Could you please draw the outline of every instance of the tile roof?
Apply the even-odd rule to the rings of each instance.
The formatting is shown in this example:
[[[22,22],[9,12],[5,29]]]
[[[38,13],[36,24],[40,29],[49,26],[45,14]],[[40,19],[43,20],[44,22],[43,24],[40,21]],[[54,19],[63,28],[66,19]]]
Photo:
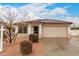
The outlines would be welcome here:
[[[25,24],[29,22],[30,23],[37,23],[50,24],[72,24],[72,22],[64,21],[60,20],[48,19],[37,19],[35,20],[27,21],[14,23],[15,24],[21,24],[25,23]]]
[[[72,22],[64,21],[59,20],[47,19],[36,19],[38,20],[33,20],[29,22],[38,23],[42,23],[55,24],[72,24]]]

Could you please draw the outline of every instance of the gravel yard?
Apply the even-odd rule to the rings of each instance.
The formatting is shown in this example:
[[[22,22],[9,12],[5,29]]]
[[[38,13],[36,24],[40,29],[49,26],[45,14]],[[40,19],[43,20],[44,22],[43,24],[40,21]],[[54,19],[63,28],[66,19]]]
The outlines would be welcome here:
[[[20,47],[20,42],[24,40],[27,40],[28,42],[28,38],[25,38],[27,37],[23,35],[24,36],[20,35],[22,36],[19,36],[15,42],[16,43],[11,44],[4,42],[3,52],[0,52],[0,56],[21,56]],[[37,42],[39,43],[33,43],[33,46],[32,53],[28,55],[30,56],[39,56],[44,55],[43,51],[43,47],[41,41]]]
[[[37,43],[33,43],[33,46],[32,53],[27,56],[79,56],[79,38],[77,37],[72,37],[72,38],[68,40],[59,38],[57,39],[58,38],[52,39],[42,39],[38,41],[40,42]],[[4,43],[3,52],[0,52],[0,55],[3,56],[21,56],[20,47],[20,42],[24,40],[28,40],[29,39],[24,36],[19,37],[21,36],[19,36],[16,41],[16,42],[12,44],[6,43],[4,40]]]

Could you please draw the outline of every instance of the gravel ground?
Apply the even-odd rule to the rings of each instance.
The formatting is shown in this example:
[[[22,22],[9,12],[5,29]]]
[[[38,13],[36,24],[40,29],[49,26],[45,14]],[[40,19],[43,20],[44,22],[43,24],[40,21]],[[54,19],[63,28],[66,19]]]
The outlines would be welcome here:
[[[36,43],[33,43],[33,46],[32,53],[27,56],[79,56],[79,38],[77,37],[72,37],[72,38],[68,40],[64,39],[59,39],[61,38],[55,39],[57,38],[53,39],[42,39],[38,41],[40,42]],[[25,37],[27,36],[22,36],[22,35],[18,37],[15,43],[11,44],[4,42],[3,52],[0,52],[0,55],[3,56],[22,56],[20,50],[20,42],[24,40],[28,40],[29,39]]]
[[[24,40],[25,40],[29,41],[27,40],[29,39],[24,36],[19,36],[15,42],[16,43],[11,44],[7,43],[4,41],[4,43],[3,52],[0,52],[0,56],[22,56],[20,50],[20,42]],[[27,56],[40,56],[44,55],[43,51],[43,47],[41,41],[37,42],[39,43],[33,43],[32,53]]]

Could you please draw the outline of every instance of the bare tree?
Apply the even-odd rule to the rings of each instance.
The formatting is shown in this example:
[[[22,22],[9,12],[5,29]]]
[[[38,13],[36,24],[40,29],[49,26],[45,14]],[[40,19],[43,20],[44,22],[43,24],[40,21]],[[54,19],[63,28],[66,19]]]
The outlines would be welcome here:
[[[5,12],[0,18],[4,20],[5,18],[6,22],[5,20],[4,25],[6,29],[6,31],[4,33],[6,37],[6,39],[7,37],[10,44],[15,41],[18,34],[19,33],[15,33],[14,28],[15,30],[14,25],[15,20],[18,20],[16,19],[18,16],[15,10],[14,10],[10,8],[6,8],[6,11]],[[26,16],[25,14],[24,16]],[[25,19],[24,17],[23,19]],[[8,21],[8,22],[7,23],[7,21]]]

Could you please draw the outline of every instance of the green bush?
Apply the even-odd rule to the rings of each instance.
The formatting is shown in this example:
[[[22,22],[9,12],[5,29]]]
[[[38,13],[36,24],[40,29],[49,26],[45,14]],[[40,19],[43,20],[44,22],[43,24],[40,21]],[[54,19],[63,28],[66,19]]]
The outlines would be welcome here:
[[[22,55],[27,55],[31,53],[32,53],[32,42],[26,41],[22,41],[20,44],[20,48]]]
[[[37,34],[30,34],[29,36],[29,40],[31,40],[33,42],[38,42],[39,38]]]

